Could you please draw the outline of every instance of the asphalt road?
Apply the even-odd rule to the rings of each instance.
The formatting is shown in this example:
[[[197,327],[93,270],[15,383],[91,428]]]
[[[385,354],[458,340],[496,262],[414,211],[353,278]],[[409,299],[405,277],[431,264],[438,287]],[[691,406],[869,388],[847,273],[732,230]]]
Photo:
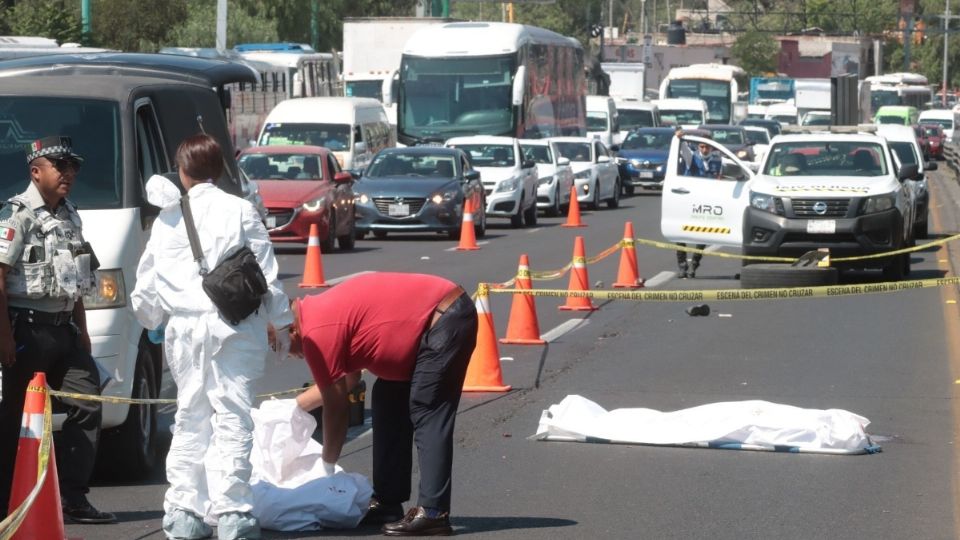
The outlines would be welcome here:
[[[865,538],[956,539],[956,460],[958,349],[957,289],[950,288],[837,298],[717,302],[708,317],[688,317],[683,303],[598,302],[602,309],[587,315],[557,311],[560,299],[537,300],[540,331],[557,336],[545,347],[500,346],[505,383],[514,387],[508,394],[465,394],[458,417],[455,462],[453,524],[457,534],[501,538],[557,539],[586,537],[683,539],[808,538]],[[536,430],[541,412],[571,394],[580,394],[608,409],[644,407],[667,411],[720,401],[760,399],[802,407],[845,409],[871,419],[867,430],[884,449],[875,455],[833,456],[622,445],[535,442],[528,439]],[[621,209],[584,212],[585,229],[561,229],[562,218],[542,218],[539,228],[513,230],[495,221],[479,252],[451,252],[454,243],[437,236],[400,236],[358,242],[355,252],[324,254],[323,263],[327,281],[373,270],[430,272],[443,275],[471,289],[480,281],[501,282],[513,277],[520,253],[528,253],[533,270],[558,269],[571,260],[574,235],[583,235],[590,257],[621,239],[625,220],[633,221],[637,236],[659,240],[659,196],[647,194],[623,200]],[[121,522],[111,526],[67,526],[68,537],[91,539],[159,539],[165,476],[161,470],[148,483],[95,485],[89,498],[102,509],[116,512]],[[676,280],[674,253],[638,245],[639,271],[650,287],[663,290],[737,288],[738,260],[706,257],[696,280]],[[932,238],[958,232],[960,185],[946,168],[934,174]],[[954,246],[913,253],[913,279],[953,275],[960,251]],[[296,387],[310,378],[302,362],[292,361],[271,367],[259,386],[262,393]],[[370,475],[370,431],[355,427],[340,463],[347,470]],[[303,246],[278,247],[285,288],[293,297],[305,293],[297,287],[303,265]],[[280,534],[266,531],[265,538],[326,538],[380,535],[375,527],[354,530]],[[590,280],[608,289],[616,277],[618,253],[589,267]],[[508,295],[491,298],[498,336],[505,334],[510,302]],[[845,274],[844,283],[880,281],[879,273]],[[567,278],[534,284],[536,288],[564,288]]]

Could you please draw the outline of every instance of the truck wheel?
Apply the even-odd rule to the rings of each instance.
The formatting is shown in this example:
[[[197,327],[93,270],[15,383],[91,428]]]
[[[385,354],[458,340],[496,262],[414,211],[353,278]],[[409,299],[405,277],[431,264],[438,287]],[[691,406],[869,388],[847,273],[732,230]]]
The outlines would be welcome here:
[[[788,264],[770,263],[772,264],[752,264],[743,266],[740,273],[741,289],[778,288],[835,285],[838,281],[838,269],[831,267],[795,267]]]
[[[928,221],[924,219],[924,221],[916,224],[914,228],[915,228],[915,237],[922,239],[928,239]]]
[[[149,476],[158,462],[157,421],[156,404],[148,405],[130,405],[127,417],[123,424],[113,429],[102,433],[100,448],[98,454],[98,471],[112,478],[125,479],[143,479]],[[156,349],[156,354],[160,354],[158,347],[154,347],[142,337],[135,369],[131,399],[154,399],[158,397],[159,387],[153,367],[159,360],[150,349]]]

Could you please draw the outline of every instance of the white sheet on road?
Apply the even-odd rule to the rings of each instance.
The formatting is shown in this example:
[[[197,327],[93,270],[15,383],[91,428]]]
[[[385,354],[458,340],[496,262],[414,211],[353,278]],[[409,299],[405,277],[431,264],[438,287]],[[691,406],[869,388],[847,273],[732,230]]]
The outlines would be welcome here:
[[[297,407],[295,399],[277,400],[266,400],[252,411],[254,422],[254,441],[251,459],[253,470],[251,485],[254,496],[254,507],[252,512],[264,529],[283,531],[307,531],[325,528],[355,528],[366,512],[372,492],[372,487],[368,479],[361,474],[344,472],[338,465],[336,474],[328,477],[323,470],[321,457],[322,446],[311,438],[317,420]],[[208,483],[216,477],[216,464],[209,452],[207,461]]]
[[[532,438],[539,440],[689,446],[794,452],[842,453],[871,453],[879,450],[864,431],[870,420],[853,413],[838,409],[819,410],[801,408],[759,400],[715,403],[669,412],[640,408],[607,410],[580,395],[569,395],[561,402],[542,412],[537,432]]]

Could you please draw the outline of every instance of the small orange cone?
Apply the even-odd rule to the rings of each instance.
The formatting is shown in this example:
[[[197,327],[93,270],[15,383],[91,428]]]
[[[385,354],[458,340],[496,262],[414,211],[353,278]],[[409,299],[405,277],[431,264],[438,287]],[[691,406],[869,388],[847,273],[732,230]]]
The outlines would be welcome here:
[[[632,222],[628,221],[625,224],[624,237],[622,241],[622,246],[620,262],[617,279],[613,286],[616,288],[638,288],[643,287],[643,280],[639,278],[639,275]]]
[[[505,392],[510,390],[511,386],[503,384],[502,373],[493,317],[489,307],[489,295],[486,287],[481,287],[477,294],[476,307],[478,314],[478,330],[476,346],[471,356],[465,378],[463,392]]]
[[[571,189],[570,200],[568,210],[567,222],[561,225],[563,227],[586,227],[586,225],[581,222],[581,218],[578,200],[577,197],[576,186],[572,184]]]
[[[49,410],[49,397],[45,374],[37,371],[27,387],[20,435],[8,510],[11,515],[28,498],[40,479],[40,472],[46,467],[46,475],[37,495],[16,531],[10,540],[61,539],[65,538],[53,440],[48,431],[49,446],[43,444],[45,416],[45,410]]]
[[[541,339],[535,305],[535,296],[520,294],[514,294],[510,316],[508,323],[507,334],[505,338],[499,339],[502,344],[517,344],[536,345],[546,343]],[[515,290],[532,290],[532,284],[529,267],[529,262],[527,254],[521,254],[517,274],[515,281]]]
[[[321,251],[317,224],[313,223],[310,228],[307,248],[306,253],[303,280],[299,285],[300,288],[321,288],[330,286],[324,280]]]
[[[586,264],[584,241],[582,236],[576,236],[575,241],[571,273],[568,287],[568,291],[589,291],[589,279]],[[592,300],[588,297],[568,296],[565,304],[559,307],[560,310],[587,311],[597,310],[598,308],[592,304]]]
[[[470,198],[466,198],[464,204],[462,221],[459,244],[456,250],[461,251],[471,251],[480,249],[476,242],[474,224],[474,209]]]

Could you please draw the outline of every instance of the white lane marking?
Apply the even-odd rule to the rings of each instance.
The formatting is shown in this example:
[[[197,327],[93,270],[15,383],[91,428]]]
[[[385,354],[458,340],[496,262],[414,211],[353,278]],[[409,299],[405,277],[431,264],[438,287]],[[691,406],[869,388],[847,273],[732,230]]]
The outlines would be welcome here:
[[[568,320],[547,332],[541,335],[541,340],[542,339],[548,342],[552,342],[566,334],[582,326],[589,324],[588,319],[578,318]]]
[[[540,228],[531,228],[533,229],[529,229],[526,231],[528,234],[537,232],[541,230]]]
[[[373,273],[373,271],[363,271],[354,273],[339,277],[328,280],[327,283],[333,285],[347,280],[354,277],[365,274]]]
[[[510,361],[510,362],[514,361],[514,358],[512,357],[501,357],[500,360],[501,362],[506,361]]]
[[[677,276],[677,272],[666,271],[662,271],[653,277],[644,281],[644,287],[647,288],[656,287],[661,285],[667,282]]]

